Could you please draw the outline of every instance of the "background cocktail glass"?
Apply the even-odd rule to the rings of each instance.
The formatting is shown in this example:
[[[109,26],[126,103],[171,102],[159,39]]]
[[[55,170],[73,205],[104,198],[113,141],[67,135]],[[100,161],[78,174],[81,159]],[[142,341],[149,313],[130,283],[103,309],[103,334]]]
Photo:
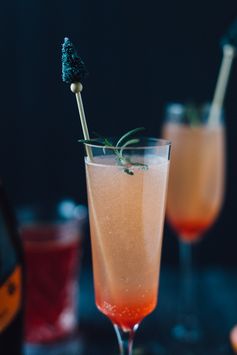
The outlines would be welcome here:
[[[26,292],[25,315],[25,340],[27,344],[49,344],[65,339],[73,334],[76,330],[78,323],[78,311],[77,307],[78,299],[78,289],[79,269],[82,250],[82,241],[84,233],[84,228],[87,217],[87,210],[85,206],[76,204],[72,200],[64,199],[57,203],[38,203],[31,206],[25,206],[18,209],[18,217],[24,252],[26,271]]]
[[[93,154],[93,161],[85,159],[92,248],[95,299],[98,309],[112,321],[118,338],[121,354],[131,354],[134,334],[143,318],[153,311],[157,303],[157,297],[163,230],[170,152],[170,143],[164,140],[150,139],[143,138],[137,145],[123,148],[119,147],[114,148],[100,145],[88,145]],[[129,163],[122,166],[118,164],[117,155],[114,153],[121,154]],[[142,167],[135,163],[146,164]]]
[[[187,342],[196,342],[201,336],[201,330],[196,311],[195,290],[195,276],[193,266],[192,250],[196,243],[201,240],[204,233],[210,228],[217,218],[222,204],[224,192],[225,158],[225,133],[223,115],[213,124],[208,121],[209,105],[197,106],[197,105],[171,104],[167,105],[162,133],[163,137],[172,141],[172,154],[167,202],[167,220],[177,234],[179,240],[181,281],[181,291],[178,320],[173,330],[174,337]]]

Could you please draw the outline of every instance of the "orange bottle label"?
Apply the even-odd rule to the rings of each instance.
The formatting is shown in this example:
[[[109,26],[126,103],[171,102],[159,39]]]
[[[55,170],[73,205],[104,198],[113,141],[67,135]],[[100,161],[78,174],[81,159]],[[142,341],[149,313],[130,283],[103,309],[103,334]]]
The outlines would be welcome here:
[[[11,322],[14,318],[20,307],[21,301],[22,289],[22,274],[21,267],[17,266],[9,277],[1,287],[0,285],[0,332],[2,332]]]

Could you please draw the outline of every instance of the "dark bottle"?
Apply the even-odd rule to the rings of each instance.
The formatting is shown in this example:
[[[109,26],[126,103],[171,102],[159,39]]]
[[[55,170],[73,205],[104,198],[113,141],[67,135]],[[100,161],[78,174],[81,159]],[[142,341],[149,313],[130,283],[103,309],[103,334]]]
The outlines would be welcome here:
[[[22,304],[23,300],[22,293],[23,256],[20,238],[17,229],[15,218],[7,199],[4,189],[0,180],[0,355],[22,355],[23,323],[23,309]]]

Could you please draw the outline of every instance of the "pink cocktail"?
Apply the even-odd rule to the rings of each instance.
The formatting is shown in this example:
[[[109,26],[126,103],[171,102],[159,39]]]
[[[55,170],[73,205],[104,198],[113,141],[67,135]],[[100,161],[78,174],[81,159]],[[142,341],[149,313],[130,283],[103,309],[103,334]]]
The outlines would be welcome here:
[[[213,126],[206,124],[201,124],[194,126],[190,126],[186,124],[168,122],[164,125],[163,132],[164,137],[169,138],[173,143],[173,150],[167,202],[167,217],[169,222],[176,232],[179,238],[185,242],[197,242],[216,220],[222,205],[224,190],[225,148],[224,150],[225,138],[224,126],[220,124]]]
[[[180,251],[181,279],[181,289],[178,315],[176,324],[172,331],[175,338],[188,343],[195,343],[200,341],[203,336],[202,328],[196,308],[196,297],[197,291],[194,286],[196,278],[195,269],[192,260],[192,251],[195,245],[204,235],[217,219],[223,203],[225,182],[225,130],[223,112],[214,123],[209,119],[209,105],[186,105],[174,103],[167,105],[165,121],[163,127],[163,137],[172,141],[172,155],[167,200],[167,220],[178,236]]]
[[[135,332],[142,320],[155,309],[157,302],[164,218],[169,165],[170,142],[151,138],[143,138],[134,141],[138,146],[117,145],[113,147],[96,145],[88,146],[92,150],[93,160],[85,159],[90,221],[95,297],[96,304],[99,310],[111,320],[117,333],[121,354],[132,354],[132,345]]]

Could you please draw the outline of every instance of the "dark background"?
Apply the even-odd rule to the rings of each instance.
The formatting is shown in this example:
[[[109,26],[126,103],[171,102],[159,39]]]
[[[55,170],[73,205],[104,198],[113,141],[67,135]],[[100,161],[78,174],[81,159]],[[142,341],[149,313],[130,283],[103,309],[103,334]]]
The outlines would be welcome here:
[[[90,74],[84,86],[83,99],[90,131],[98,131],[106,135],[118,135],[134,127],[145,126],[147,135],[159,136],[162,122],[164,106],[168,101],[183,101],[189,99],[202,102],[212,99],[222,53],[219,44],[220,37],[237,15],[237,2],[224,0],[212,1],[169,0],[165,1],[87,0],[61,0],[57,1],[39,0],[5,0],[1,2],[0,23],[1,38],[0,45],[1,82],[0,135],[1,174],[14,206],[39,201],[53,200],[65,196],[71,196],[81,203],[86,203],[83,148],[77,141],[82,135],[75,100],[68,87],[61,80],[61,44],[65,36],[70,37],[78,49],[89,70]],[[227,134],[227,178],[225,203],[219,220],[200,244],[202,264],[237,265],[236,250],[237,246],[236,225],[237,174],[236,151],[237,113],[237,64],[235,60],[225,102]],[[163,260],[168,263],[177,263],[177,242],[166,226]]]

